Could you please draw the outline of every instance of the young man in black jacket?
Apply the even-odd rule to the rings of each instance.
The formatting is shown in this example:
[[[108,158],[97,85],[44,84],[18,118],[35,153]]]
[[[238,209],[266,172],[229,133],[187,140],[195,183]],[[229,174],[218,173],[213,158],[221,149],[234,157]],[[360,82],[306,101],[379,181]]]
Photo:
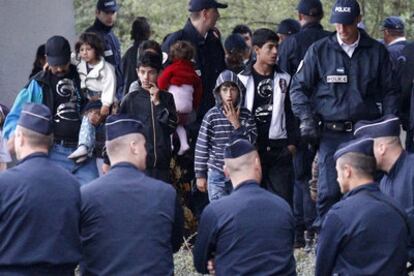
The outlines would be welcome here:
[[[171,157],[171,142],[170,135],[175,132],[177,125],[177,115],[173,95],[166,91],[161,91],[156,84],[157,78],[162,64],[160,55],[150,52],[145,52],[139,59],[137,65],[137,73],[139,81],[141,85],[138,89],[127,94],[121,104],[120,113],[124,113],[136,118],[142,122],[145,128],[147,157],[146,164],[146,171],[149,176],[171,183],[169,172],[169,168]]]

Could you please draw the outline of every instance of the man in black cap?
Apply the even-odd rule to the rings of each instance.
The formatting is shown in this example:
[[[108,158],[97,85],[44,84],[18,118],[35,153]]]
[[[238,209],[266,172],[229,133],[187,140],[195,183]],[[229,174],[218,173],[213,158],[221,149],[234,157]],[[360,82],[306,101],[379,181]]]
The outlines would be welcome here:
[[[197,115],[198,120],[200,123],[205,114],[210,108],[214,106],[215,102],[212,91],[213,91],[216,80],[219,74],[226,68],[225,61],[225,54],[220,39],[212,30],[220,16],[218,9],[227,8],[227,5],[218,2],[214,0],[191,0],[189,3],[189,9],[190,15],[184,28],[169,35],[162,45],[162,49],[164,53],[168,53],[171,45],[177,41],[182,40],[190,42],[196,50],[195,62],[196,68],[196,72],[201,76],[203,87],[203,92],[202,99]]]
[[[301,27],[299,22],[298,21],[291,18],[289,18],[281,21],[278,25],[276,32],[278,34],[279,38],[279,43],[281,43],[289,37],[289,36],[299,32]]]
[[[335,24],[336,32],[314,43],[308,50],[301,65],[293,78],[291,89],[291,98],[293,111],[300,120],[300,131],[303,140],[318,143],[319,137],[319,172],[317,209],[318,213],[317,227],[330,207],[338,201],[340,197],[339,187],[336,181],[336,172],[334,166],[333,155],[339,144],[351,140],[353,136],[354,124],[360,120],[370,120],[378,118],[385,114],[397,114],[399,95],[393,79],[392,65],[388,52],[384,45],[369,37],[365,31],[358,29],[357,25],[361,19],[359,3],[355,0],[337,0],[332,8],[331,23]]]
[[[79,189],[79,184],[73,176],[48,158],[48,149],[52,142],[53,124],[52,114],[46,105],[30,103],[23,106],[14,135],[15,152],[19,163],[14,167],[0,174],[0,245],[1,249],[0,260],[0,275],[74,275],[74,270],[81,258],[79,232],[80,209],[81,199]]]
[[[260,159],[254,146],[246,139],[234,138],[224,150],[225,171],[230,177],[234,190],[229,196],[210,203],[203,212],[198,229],[198,234],[193,252],[195,266],[198,272],[206,273],[210,270],[215,270],[216,275],[296,275],[295,262],[293,254],[294,220],[289,205],[281,198],[259,187],[262,175]]]
[[[18,120],[21,115],[21,111],[24,104],[29,102],[45,104],[50,109],[53,116],[54,125],[53,132],[53,146],[49,154],[51,159],[69,171],[75,174],[81,184],[85,184],[99,176],[95,159],[91,159],[80,165],[76,165],[66,157],[76,149],[78,141],[78,135],[81,123],[80,111],[86,99],[80,94],[80,80],[75,66],[70,64],[70,56],[71,54],[70,45],[66,38],[59,36],[53,36],[47,40],[45,48],[46,56],[46,60],[49,66],[47,70],[38,72],[19,93],[11,110],[6,119],[4,127],[4,137],[9,140],[9,145],[13,145],[14,131]]]
[[[96,18],[92,26],[86,29],[85,32],[92,32],[98,34],[102,40],[105,46],[104,56],[105,60],[114,66],[116,75],[116,98],[121,101],[123,94],[123,73],[121,69],[121,48],[120,43],[118,39],[113,32],[113,28],[115,24],[117,17],[117,12],[119,8],[117,4],[116,0],[98,0],[95,13]]]
[[[342,144],[335,154],[336,168],[338,175],[338,180],[341,190],[344,194],[343,199],[332,207],[327,214],[319,236],[316,261],[316,276],[335,275],[407,275],[406,271],[408,232],[407,218],[403,210],[398,207],[396,202],[380,192],[378,184],[373,181],[376,169],[375,162],[372,151],[373,140],[368,137]]]
[[[330,32],[324,30],[320,22],[324,16],[322,4],[319,0],[300,0],[297,7],[298,13],[298,18],[301,28],[297,34],[293,35],[280,45],[278,50],[279,54],[279,58],[278,63],[281,69],[292,75],[295,73],[300,62],[303,58],[307,50],[312,43],[330,34]]]
[[[385,173],[380,182],[380,188],[383,193],[393,198],[399,203],[402,208],[408,212],[414,205],[414,154],[410,154],[403,149],[400,139],[400,121],[398,117],[392,115],[388,115],[377,120],[369,121],[361,121],[356,124],[354,133],[355,137],[370,137],[374,139],[374,154],[377,164],[377,168]]]
[[[311,178],[311,172],[312,164],[315,154],[314,148],[308,146],[306,142],[298,138],[297,152],[293,159],[295,175],[294,196],[294,212],[296,224],[295,243],[295,247],[302,247],[306,245],[306,250],[309,250],[313,241],[314,232],[312,225],[316,216],[315,203],[311,200],[308,183]],[[293,76],[310,45],[331,33],[324,30],[321,21],[324,15],[322,3],[318,0],[300,0],[297,7],[298,17],[301,27],[299,32],[289,37],[279,46],[279,58],[278,63],[281,69]]]
[[[390,16],[383,21],[381,25],[381,29],[383,33],[384,42],[390,54],[390,56],[395,67],[398,63],[398,59],[401,55],[403,49],[408,43],[405,37],[405,27],[404,23],[400,17],[396,16]]]
[[[106,142],[107,152],[112,165],[110,171],[104,176],[81,188],[82,205],[81,212],[81,235],[84,271],[85,275],[173,275],[174,270],[172,254],[179,249],[182,242],[183,228],[183,214],[174,188],[170,185],[146,176],[143,172],[146,165],[146,153],[144,131],[142,122],[123,114],[108,117],[106,124],[107,141]]]

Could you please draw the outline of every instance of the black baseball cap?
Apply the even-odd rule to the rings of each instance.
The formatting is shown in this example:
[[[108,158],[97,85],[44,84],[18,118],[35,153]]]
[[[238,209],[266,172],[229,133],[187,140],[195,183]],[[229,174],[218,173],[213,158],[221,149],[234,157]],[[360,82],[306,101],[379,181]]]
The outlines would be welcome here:
[[[301,0],[298,4],[297,8],[298,12],[305,15],[314,16],[321,16],[323,15],[323,11],[322,4],[319,0]]]
[[[200,11],[204,9],[215,8],[226,8],[229,6],[226,4],[220,3],[214,0],[191,0],[189,4],[189,11],[191,12],[195,12]]]
[[[405,27],[405,25],[403,21],[400,17],[396,16],[391,16],[389,17],[388,17],[382,22],[381,27],[382,31],[384,29],[398,30],[403,31]]]
[[[65,65],[69,63],[71,54],[70,45],[67,39],[62,36],[53,36],[47,40],[45,48],[45,52],[47,59],[48,64],[52,66]]]
[[[97,3],[97,10],[108,12],[116,12],[119,8],[117,4],[116,0],[99,0]]]
[[[333,5],[332,10],[330,21],[330,23],[334,24],[335,23],[347,25],[351,25],[360,14],[360,8],[359,3],[355,0],[336,0],[335,4]]]

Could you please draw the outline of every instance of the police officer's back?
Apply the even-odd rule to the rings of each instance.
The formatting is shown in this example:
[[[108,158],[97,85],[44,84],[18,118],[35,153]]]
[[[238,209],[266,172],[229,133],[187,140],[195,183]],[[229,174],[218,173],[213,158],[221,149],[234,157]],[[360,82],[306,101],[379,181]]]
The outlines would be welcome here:
[[[115,115],[108,118],[106,123],[107,137],[107,152],[111,161],[112,167],[106,175],[82,188],[81,231],[82,250],[84,264],[82,269],[86,275],[173,275],[173,263],[172,254],[178,250],[182,241],[183,219],[182,209],[178,204],[176,193],[171,185],[146,176],[142,171],[145,167],[146,152],[142,124],[138,121],[125,115]]]
[[[373,142],[372,138],[362,138],[343,145],[335,154],[337,172],[341,191],[344,195],[341,201],[334,205],[326,215],[319,238],[316,263],[316,275],[406,275],[405,267],[407,260],[408,231],[406,215],[403,210],[397,207],[397,203],[380,192],[378,184],[374,182],[374,176],[376,169],[375,159],[372,152]]]
[[[76,266],[80,259],[79,221],[80,217],[80,186],[75,177],[48,158],[48,148],[52,140],[52,117],[49,108],[44,105],[36,104],[26,104],[23,108],[15,133],[15,150],[19,163],[14,167],[0,174],[0,275],[73,275]]]
[[[302,29],[297,33],[287,37],[280,46],[278,50],[279,52],[279,58],[278,63],[281,69],[292,75],[294,74],[310,45],[316,41],[330,34],[330,32],[324,30],[320,22],[323,17],[323,12],[322,3],[318,0],[300,0],[297,7],[299,20]]]
[[[294,221],[289,205],[280,197],[260,188],[261,169],[259,156],[253,146],[247,140],[236,139],[224,150],[225,170],[229,173],[234,189],[230,195],[209,204],[203,212],[198,229],[198,234],[194,250],[194,263],[197,270],[201,273],[207,273],[207,262],[214,257],[216,275],[296,275],[293,253]]]

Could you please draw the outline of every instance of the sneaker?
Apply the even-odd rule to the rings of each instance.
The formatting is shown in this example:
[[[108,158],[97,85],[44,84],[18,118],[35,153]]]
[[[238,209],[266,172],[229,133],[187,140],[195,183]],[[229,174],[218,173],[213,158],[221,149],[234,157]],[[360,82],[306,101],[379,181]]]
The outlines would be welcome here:
[[[76,160],[79,158],[84,157],[86,158],[88,154],[88,150],[86,146],[82,145],[80,145],[77,149],[68,156],[69,159]]]
[[[310,253],[312,250],[314,246],[314,241],[315,235],[314,231],[310,230],[307,230],[305,233],[305,246],[304,250],[306,253]]]

